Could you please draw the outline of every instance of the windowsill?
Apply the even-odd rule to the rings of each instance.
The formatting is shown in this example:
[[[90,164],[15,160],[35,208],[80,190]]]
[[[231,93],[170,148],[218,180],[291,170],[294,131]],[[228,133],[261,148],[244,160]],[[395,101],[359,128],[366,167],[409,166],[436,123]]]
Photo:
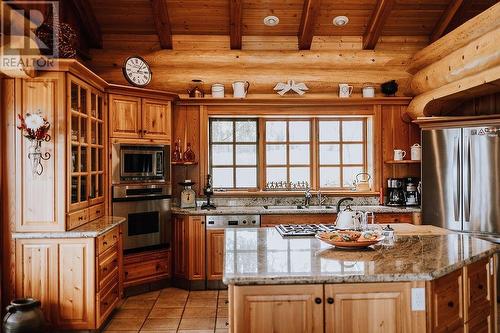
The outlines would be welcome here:
[[[295,196],[300,197],[304,195],[304,191],[225,191],[223,192],[215,191],[213,196],[216,197],[260,197],[287,196]],[[380,191],[360,192],[346,190],[342,191],[340,190],[334,191],[322,190],[321,193],[322,195],[331,196],[342,196],[365,197],[378,197],[380,194]],[[311,190],[312,195],[318,192]]]

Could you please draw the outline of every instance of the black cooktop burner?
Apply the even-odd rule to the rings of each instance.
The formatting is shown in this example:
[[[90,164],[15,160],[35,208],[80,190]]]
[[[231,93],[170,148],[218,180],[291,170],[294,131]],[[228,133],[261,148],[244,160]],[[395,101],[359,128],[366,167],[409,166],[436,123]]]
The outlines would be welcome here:
[[[314,224],[304,224],[300,225],[296,224],[280,224],[275,227],[282,237],[286,237],[297,236],[295,237],[313,236],[317,233],[326,231],[327,232],[335,231],[334,225]]]

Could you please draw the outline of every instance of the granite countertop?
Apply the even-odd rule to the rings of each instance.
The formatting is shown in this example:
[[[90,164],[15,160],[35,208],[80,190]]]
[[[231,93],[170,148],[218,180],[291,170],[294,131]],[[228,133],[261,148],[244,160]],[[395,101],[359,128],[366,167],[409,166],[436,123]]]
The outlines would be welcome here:
[[[225,242],[224,283],[238,285],[341,283],[410,281],[426,281],[438,278],[500,250],[500,246],[466,234],[452,233],[436,227],[430,228],[424,226],[418,234],[418,226],[413,226],[408,233],[400,232],[396,229],[397,239],[393,246],[377,245],[370,249],[353,251],[337,249],[314,238],[282,238],[275,228],[226,229]]]
[[[15,239],[27,239],[50,238],[92,238],[97,237],[126,221],[126,218],[114,216],[105,216],[95,220],[70,231],[60,232],[23,232],[13,233],[12,236]]]
[[[285,214],[323,214],[336,213],[336,206],[326,206],[332,208],[320,208],[316,207],[312,208],[305,208],[299,209],[288,206],[283,206],[283,208],[277,208],[267,209],[262,206],[234,206],[232,207],[218,207],[213,210],[203,210],[200,208],[188,208],[172,207],[172,214],[185,215],[203,215],[246,214],[252,215],[255,214],[262,215]],[[366,206],[352,206],[352,210],[358,210],[377,213],[417,213],[421,212],[421,208],[378,206],[375,205],[371,206]]]

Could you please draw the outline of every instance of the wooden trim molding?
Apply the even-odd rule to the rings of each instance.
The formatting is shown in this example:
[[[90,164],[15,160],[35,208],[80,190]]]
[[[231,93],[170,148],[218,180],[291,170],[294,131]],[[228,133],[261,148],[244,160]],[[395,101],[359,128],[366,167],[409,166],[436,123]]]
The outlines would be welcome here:
[[[314,34],[314,30],[317,16],[318,18],[320,8],[321,0],[305,0],[304,3],[298,35],[298,44],[299,50],[310,50]]]
[[[381,34],[383,28],[389,16],[393,6],[396,0],[378,0],[375,8],[372,13],[369,24],[363,37],[363,49],[374,49],[376,45]]]
[[[231,0],[230,3],[230,49],[241,49],[242,45],[242,28],[243,0]]]
[[[172,49],[172,35],[169,17],[168,13],[167,0],[152,0],[153,17],[157,33],[159,38],[160,44],[163,49]]]

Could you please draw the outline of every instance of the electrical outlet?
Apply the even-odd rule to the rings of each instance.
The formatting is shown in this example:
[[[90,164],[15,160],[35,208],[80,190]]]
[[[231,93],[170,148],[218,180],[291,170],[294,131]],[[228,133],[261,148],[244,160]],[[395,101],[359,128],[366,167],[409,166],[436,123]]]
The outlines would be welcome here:
[[[425,311],[425,288],[412,288],[411,291],[411,307],[412,311]]]

